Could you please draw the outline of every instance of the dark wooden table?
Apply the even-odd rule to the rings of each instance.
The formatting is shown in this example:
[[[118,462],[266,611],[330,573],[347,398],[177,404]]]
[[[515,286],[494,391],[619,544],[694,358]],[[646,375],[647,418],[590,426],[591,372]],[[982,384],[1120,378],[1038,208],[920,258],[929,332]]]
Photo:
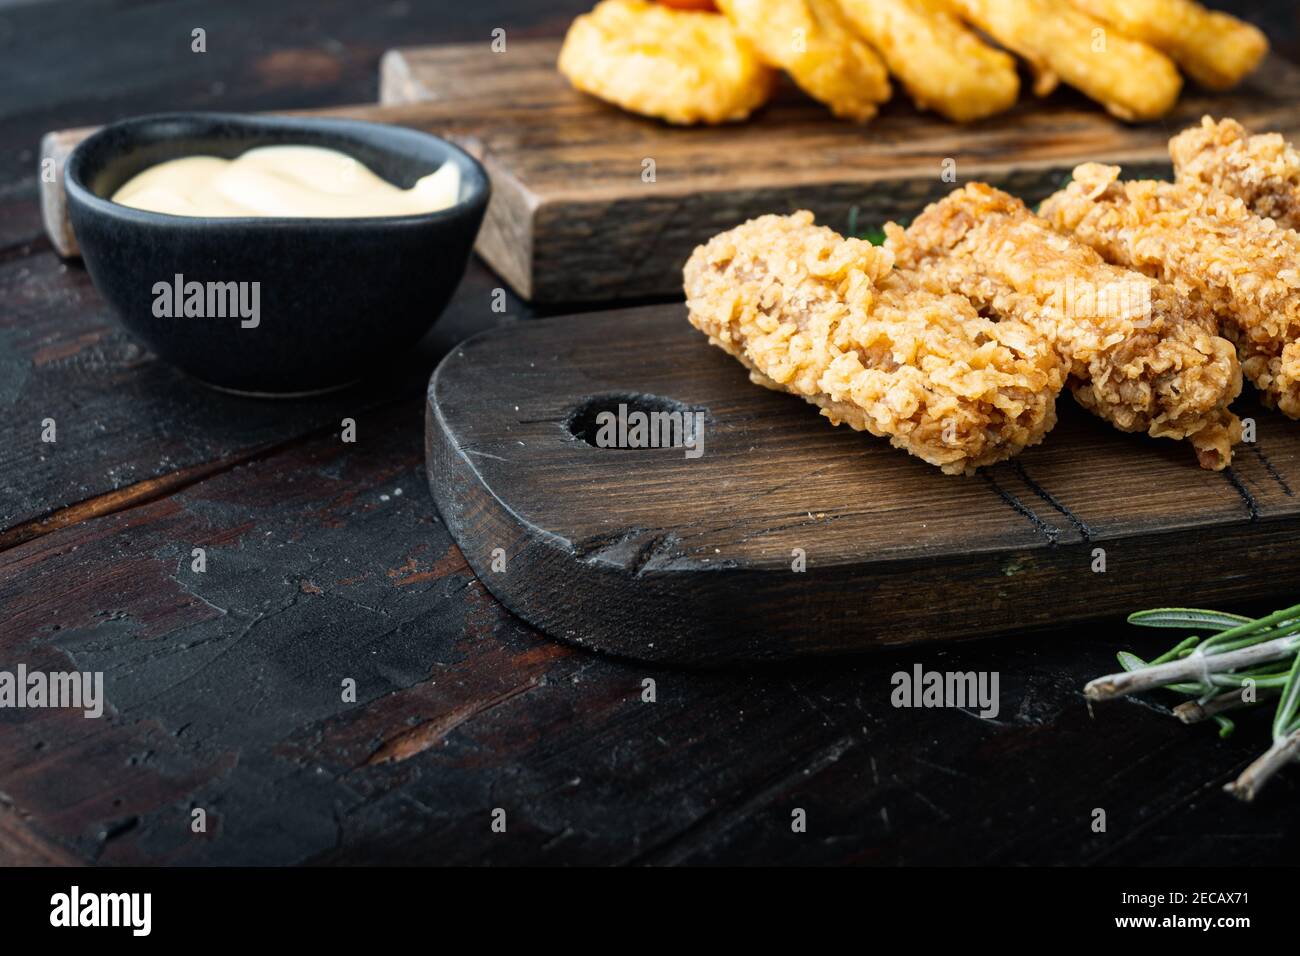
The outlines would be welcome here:
[[[1245,720],[1232,740],[1176,723],[1158,699],[1085,707],[1081,684],[1112,667],[1118,647],[1152,651],[1165,643],[1120,622],[858,659],[727,672],[684,672],[596,657],[550,641],[504,611],[469,570],[430,502],[422,462],[422,392],[433,363],[466,334],[532,315],[518,300],[501,316],[489,307],[497,279],[476,263],[436,330],[386,381],[313,402],[244,401],[206,390],[155,359],[120,331],[79,263],[57,258],[39,231],[34,152],[42,132],[166,108],[270,109],[374,101],[378,57],[387,46],[487,39],[498,25],[519,36],[557,34],[586,3],[293,3],[147,4],[100,0],[0,7],[0,669],[104,671],[109,710],[97,721],[63,710],[0,710],[0,863],[503,863],[507,862],[1262,863],[1283,860],[1300,845],[1300,771],[1288,771],[1250,808],[1218,791],[1265,745],[1267,716]],[[1002,701],[996,721],[964,711],[894,709],[890,675],[918,663],[930,669],[998,671]],[[1270,31],[1278,50],[1295,57],[1300,26],[1289,2],[1235,4]],[[343,416],[357,419],[358,443],[338,440]],[[207,54],[189,52],[193,27],[207,30]],[[192,548],[206,549],[207,571],[191,571]],[[56,420],[57,443],[40,442],[44,419]],[[193,809],[207,812],[207,833],[191,832]],[[807,811],[807,833],[791,832],[794,809]],[[1093,809],[1107,810],[1107,832],[1092,832]],[[492,832],[493,809],[506,811],[507,832]],[[644,679],[656,681],[656,702],[642,702]],[[346,679],[356,681],[356,703],[342,700]]]

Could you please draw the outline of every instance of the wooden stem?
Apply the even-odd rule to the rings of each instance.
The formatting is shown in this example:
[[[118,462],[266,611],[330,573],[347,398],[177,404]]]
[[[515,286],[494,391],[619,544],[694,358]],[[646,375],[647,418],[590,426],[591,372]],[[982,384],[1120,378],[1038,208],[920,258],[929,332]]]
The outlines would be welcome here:
[[[1282,767],[1300,755],[1300,729],[1274,742],[1270,749],[1249,765],[1235,781],[1226,785],[1224,789],[1238,798],[1246,802],[1252,801],[1268,780]]]
[[[1173,708],[1174,715],[1185,724],[1193,724],[1202,722],[1220,713],[1250,706],[1256,702],[1247,702],[1242,699],[1240,690],[1232,690],[1203,702],[1194,700],[1181,703]],[[1257,702],[1277,695],[1277,691],[1271,688],[1256,689]]]
[[[1103,676],[1088,683],[1084,689],[1085,696],[1094,700],[1104,700],[1157,688],[1169,684],[1196,680],[1206,673],[1223,673],[1287,658],[1293,654],[1300,640],[1295,634],[1221,654],[1201,655],[1193,654],[1185,658],[1136,670]]]

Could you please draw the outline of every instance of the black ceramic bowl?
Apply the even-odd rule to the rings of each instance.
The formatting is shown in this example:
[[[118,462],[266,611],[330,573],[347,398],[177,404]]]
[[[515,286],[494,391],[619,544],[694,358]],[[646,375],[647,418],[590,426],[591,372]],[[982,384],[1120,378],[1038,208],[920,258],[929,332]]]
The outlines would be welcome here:
[[[345,385],[381,368],[422,336],[442,311],[462,277],[488,202],[490,187],[482,166],[464,151],[439,137],[398,127],[344,120],[189,113],[146,116],[109,125],[79,144],[66,164],[65,178],[70,216],[83,258],[97,289],[117,312],[125,326],[163,358],[211,385],[242,392],[285,395],[315,392]],[[461,170],[460,200],[454,207],[431,214],[365,218],[220,218],[175,216],[129,208],[108,199],[129,178],[157,163],[197,153],[232,158],[254,147],[287,144],[314,145],[343,151],[402,189],[450,161]],[[245,283],[246,307],[257,289],[258,322],[238,316],[161,317],[159,282],[175,285],[178,274],[185,283]],[[221,285],[209,311],[218,313],[230,287]]]

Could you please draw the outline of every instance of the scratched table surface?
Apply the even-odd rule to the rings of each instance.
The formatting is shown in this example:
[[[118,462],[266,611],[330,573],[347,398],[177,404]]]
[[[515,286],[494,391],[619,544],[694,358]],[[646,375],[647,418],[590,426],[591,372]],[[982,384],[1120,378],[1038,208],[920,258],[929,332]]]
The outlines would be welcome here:
[[[682,671],[621,662],[552,642],[510,615],[477,581],[442,524],[425,486],[422,438],[423,387],[435,362],[467,334],[534,314],[515,299],[503,315],[490,309],[496,279],[476,262],[438,327],[387,381],[312,402],[262,403],[215,394],[164,365],[119,330],[79,262],[61,262],[40,234],[34,156],[41,133],[163,109],[278,109],[373,101],[384,48],[509,36],[557,36],[586,1],[355,5],[328,0],[212,4],[102,1],[0,4],[0,670],[103,671],[107,708],[98,720],[60,709],[0,709],[0,862],[11,864],[707,863],[1066,864],[1248,864],[1284,861],[1300,846],[1300,769],[1286,772],[1249,808],[1219,792],[1266,744],[1267,715],[1243,720],[1234,739],[1176,723],[1162,697],[1087,708],[1079,690],[1087,679],[1113,669],[1116,649],[1162,650],[1169,632],[1134,633],[1122,620],[1017,635],[1015,607],[1007,607],[1007,636],[853,659],[727,671]],[[892,707],[892,674],[913,669],[997,672],[1000,713]],[[1294,59],[1300,30],[1291,3],[1237,3]],[[357,442],[340,441],[341,418],[357,420]],[[207,53],[189,51],[193,28],[206,30]],[[55,420],[56,442],[40,441],[44,420]],[[193,571],[193,548],[206,553],[206,571]],[[795,810],[806,811],[806,833],[791,828]],[[1095,808],[1106,810],[1105,832],[1092,829]],[[505,833],[492,832],[496,809],[504,811]]]

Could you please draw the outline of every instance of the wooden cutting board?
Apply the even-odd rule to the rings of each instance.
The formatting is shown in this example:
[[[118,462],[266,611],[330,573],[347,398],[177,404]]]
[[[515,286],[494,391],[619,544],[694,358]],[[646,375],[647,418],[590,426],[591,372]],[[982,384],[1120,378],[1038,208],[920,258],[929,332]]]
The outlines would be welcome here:
[[[787,84],[770,105],[747,123],[711,128],[676,128],[624,112],[573,90],[555,68],[559,40],[510,40],[505,53],[493,54],[486,44],[399,49],[385,55],[381,68],[382,103],[453,102],[478,119],[470,124],[473,148],[489,167],[495,191],[479,250],[521,296],[539,303],[606,301],[680,294],[680,268],[695,244],[754,215],[806,208],[840,231],[877,227],[888,219],[906,219],[955,185],[941,178],[945,160],[954,160],[958,183],[978,179],[994,183],[1033,203],[1056,189],[1069,169],[1085,160],[1120,162],[1131,176],[1168,173],[1167,139],[1206,113],[1235,117],[1249,127],[1300,135],[1300,68],[1275,56],[1233,93],[1214,95],[1188,88],[1174,113],[1159,123],[1125,126],[1076,93],[1064,89],[1042,101],[1025,94],[1018,107],[1007,114],[965,127],[914,110],[901,93],[866,127],[843,122]],[[646,160],[654,161],[654,182],[643,181]]]
[[[942,177],[945,160],[954,160],[957,183],[980,179],[1000,185],[1032,202],[1053,191],[1072,166],[1086,160],[1121,162],[1130,175],[1165,174],[1167,138],[1205,113],[1234,116],[1249,127],[1300,135],[1300,69],[1275,56],[1231,95],[1186,92],[1175,114],[1159,123],[1127,127],[1068,89],[1042,101],[1025,96],[1016,110],[969,127],[958,126],[913,109],[900,93],[869,126],[841,122],[787,84],[770,105],[748,123],[716,128],[675,128],[623,112],[572,90],[555,69],[559,40],[512,40],[500,55],[485,43],[391,50],[381,62],[381,106],[352,106],[305,113],[396,123],[450,136],[483,159],[495,190],[477,249],[519,295],[541,305],[680,296],[680,268],[693,246],[755,214],[809,208],[825,223],[847,233],[872,229],[892,218],[905,220],[955,185]],[[61,163],[89,129],[49,133],[42,144],[42,159],[52,159],[58,175],[41,183],[47,230],[56,249],[67,256],[76,252],[62,196]],[[654,160],[654,182],[644,181],[645,160]]]
[[[511,610],[554,637],[633,658],[702,663],[831,654],[1021,630],[1128,612],[1157,603],[1214,606],[1265,598],[1293,601],[1300,576],[1300,425],[1242,399],[1238,413],[1256,420],[1258,442],[1240,448],[1230,471],[1201,471],[1186,444],[1119,433],[1061,396],[1061,420],[1044,444],[973,477],[951,477],[869,435],[832,427],[808,403],[751,385],[743,368],[688,325],[681,304],[518,323],[481,335],[458,346],[435,371],[428,393],[426,444],[431,491],[449,528],[481,581]],[[682,448],[608,449],[589,444],[595,414],[623,402],[630,410],[686,408],[706,413],[703,455],[688,460]],[[794,571],[798,548],[807,570]]]

